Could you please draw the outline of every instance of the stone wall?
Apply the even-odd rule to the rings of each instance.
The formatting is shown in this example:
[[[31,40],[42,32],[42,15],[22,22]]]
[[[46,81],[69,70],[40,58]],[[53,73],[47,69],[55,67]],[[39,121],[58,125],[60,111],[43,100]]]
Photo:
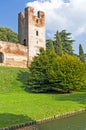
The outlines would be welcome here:
[[[18,15],[18,33],[19,43],[20,41],[21,45],[20,44],[16,44],[7,42],[0,41],[0,65],[11,66],[24,67],[28,67],[31,63],[33,59],[33,57],[37,55],[39,53],[39,49],[42,48],[46,49],[45,34],[45,13],[43,11],[39,11],[37,12],[37,16],[34,15],[34,8],[30,7],[27,7],[23,13],[21,11]]]
[[[34,8],[30,7],[26,7],[24,12],[20,12],[18,15],[18,32],[19,42],[22,44],[26,45],[28,49],[28,63],[29,65],[32,61],[33,57],[37,55],[39,53],[39,49],[42,48],[46,49],[44,48],[46,48],[45,35],[45,13],[43,11],[39,11],[38,10],[37,15],[38,16],[34,15]]]
[[[27,47],[24,46],[19,44],[12,43],[1,41],[0,42],[0,53],[3,54],[3,62],[0,62],[0,65],[9,66],[24,67],[24,68],[27,67]]]

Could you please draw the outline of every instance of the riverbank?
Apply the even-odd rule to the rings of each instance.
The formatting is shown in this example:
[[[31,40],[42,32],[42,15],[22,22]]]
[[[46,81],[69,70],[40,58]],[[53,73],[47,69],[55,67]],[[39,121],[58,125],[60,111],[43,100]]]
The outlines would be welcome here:
[[[36,94],[27,92],[25,88],[26,86],[26,82],[28,78],[28,69],[17,68],[9,67],[0,67],[0,100],[0,128],[1,128],[18,124],[20,124],[31,121],[48,118],[48,117],[52,117],[53,115],[57,115],[62,114],[67,112],[76,111],[82,109],[86,107],[86,92],[76,92],[69,94]]]
[[[51,117],[46,118],[39,120],[36,121],[36,124],[40,124],[53,120],[64,118],[72,116],[83,112],[86,112],[86,108],[81,109],[76,111],[67,112],[62,114],[55,115]]]
[[[76,111],[68,112],[61,114],[52,116],[52,117],[45,118],[40,120],[28,122],[27,123],[19,124],[16,125],[3,128],[0,130],[34,130],[32,129],[37,130],[38,130],[37,127],[37,125],[41,124],[54,120],[66,118],[74,115],[86,112],[86,108],[84,108]]]
[[[36,94],[32,94],[24,91],[20,91],[20,92],[1,93],[0,95],[0,99],[3,99],[1,100],[0,101],[0,128],[9,126],[23,123],[36,120],[48,118],[48,117],[52,117],[53,115],[57,115],[62,114],[67,112],[76,111],[82,109],[86,107],[86,92],[82,92],[69,94]]]

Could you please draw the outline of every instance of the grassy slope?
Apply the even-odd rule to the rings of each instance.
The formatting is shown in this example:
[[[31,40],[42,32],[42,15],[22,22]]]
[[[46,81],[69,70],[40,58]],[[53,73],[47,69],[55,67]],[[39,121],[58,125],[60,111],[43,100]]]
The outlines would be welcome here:
[[[86,92],[77,93],[71,94],[61,94],[63,95],[55,94],[35,94],[29,93],[25,91],[26,84],[28,77],[28,69],[17,68],[9,67],[0,67],[0,127],[3,127],[15,124],[22,123],[26,122],[30,120],[34,120],[43,118],[61,113],[68,112],[68,111],[77,110],[81,108],[86,107]]]

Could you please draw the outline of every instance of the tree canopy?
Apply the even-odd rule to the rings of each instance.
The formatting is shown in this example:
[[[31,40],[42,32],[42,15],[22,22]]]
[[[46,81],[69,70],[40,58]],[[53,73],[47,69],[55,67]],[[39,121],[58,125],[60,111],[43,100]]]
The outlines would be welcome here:
[[[34,57],[30,67],[29,70],[29,79],[28,88],[33,92],[50,92],[54,91],[60,93],[70,93],[71,91],[75,91],[79,90],[84,87],[86,87],[86,78],[85,80],[86,74],[86,68],[84,62],[81,61],[84,59],[81,59],[83,55],[83,50],[80,44],[80,59],[73,53],[73,49],[72,45],[74,41],[71,37],[70,38],[71,33],[67,33],[66,30],[62,30],[61,32],[56,32],[54,40],[47,40],[46,47],[46,52],[45,50],[41,48],[40,50],[40,54],[39,55]]]
[[[18,39],[18,34],[14,32],[10,29],[5,27],[0,27],[0,39],[1,41],[5,41],[9,42],[18,43],[19,42]]]
[[[54,49],[54,50],[57,54],[58,55],[62,56],[62,54],[68,54],[73,55],[74,54],[73,47],[72,46],[74,41],[71,36],[71,33],[69,33],[65,30],[60,31],[62,32],[57,31],[55,34],[55,36],[53,40],[47,40],[47,47],[47,48],[51,46],[49,45],[48,44],[50,44],[50,41],[52,41],[52,45]]]
[[[59,34],[61,38],[62,46],[63,52],[69,54],[73,54],[73,47],[72,46],[74,41],[71,36],[71,33],[70,33],[65,30],[61,30],[63,31],[59,32]]]
[[[61,56],[57,55],[54,51],[47,52],[42,49],[40,53],[40,55],[36,56],[33,61],[29,69],[30,74],[29,75],[29,84],[28,88],[33,92],[48,92],[53,91],[65,93],[77,90],[79,90],[86,85],[86,81],[85,76],[86,78],[86,72],[84,63],[79,60],[77,59],[79,58],[66,54]]]

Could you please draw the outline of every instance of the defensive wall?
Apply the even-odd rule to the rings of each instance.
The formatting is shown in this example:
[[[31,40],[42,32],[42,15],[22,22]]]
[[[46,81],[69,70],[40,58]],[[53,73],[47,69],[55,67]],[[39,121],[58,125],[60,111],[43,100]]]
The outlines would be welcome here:
[[[39,11],[38,10],[37,15],[34,15],[35,11],[34,13],[34,8],[30,7],[26,7],[24,12],[20,12],[18,15],[18,33],[19,43],[21,44],[12,43],[1,41],[0,42],[0,65],[9,66],[24,67],[28,67],[31,63],[33,59],[33,57],[37,55],[38,53],[39,55],[39,50],[40,48],[44,48],[44,49],[46,48],[45,35],[45,15],[43,11]]]
[[[23,68],[27,67],[27,47],[20,44],[11,43],[2,41],[0,41],[0,65],[5,66],[12,66],[21,67],[25,67]]]

